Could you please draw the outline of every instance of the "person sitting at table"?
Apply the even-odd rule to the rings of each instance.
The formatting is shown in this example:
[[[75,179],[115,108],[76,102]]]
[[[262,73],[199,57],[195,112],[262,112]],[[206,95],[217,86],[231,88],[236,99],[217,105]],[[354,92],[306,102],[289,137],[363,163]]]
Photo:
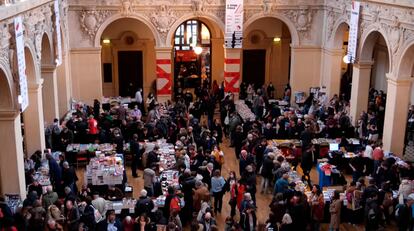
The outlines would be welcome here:
[[[107,193],[107,199],[110,200],[116,201],[117,200],[122,200],[122,199],[124,196],[123,192],[118,188],[113,185],[110,185]]]

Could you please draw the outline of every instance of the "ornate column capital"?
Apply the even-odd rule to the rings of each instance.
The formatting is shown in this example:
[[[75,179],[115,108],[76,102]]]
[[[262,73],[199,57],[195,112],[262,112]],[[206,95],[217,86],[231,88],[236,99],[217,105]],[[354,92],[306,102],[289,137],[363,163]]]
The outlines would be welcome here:
[[[358,62],[352,65],[355,67],[361,69],[371,69],[374,63],[374,61],[372,60],[366,60],[362,61],[358,61]]]

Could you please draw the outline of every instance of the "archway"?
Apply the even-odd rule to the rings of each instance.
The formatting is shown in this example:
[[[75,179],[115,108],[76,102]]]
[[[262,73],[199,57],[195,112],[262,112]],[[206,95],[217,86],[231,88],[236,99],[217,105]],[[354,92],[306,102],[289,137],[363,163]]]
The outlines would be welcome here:
[[[41,49],[41,76],[43,80],[42,90],[43,106],[43,113],[44,117],[45,125],[52,124],[55,118],[59,118],[59,108],[57,83],[56,68],[54,51],[52,41],[49,37],[47,33],[44,33],[42,38]],[[50,143],[47,143],[47,148],[51,148]]]
[[[13,101],[14,103],[13,97],[17,98],[13,93],[12,87],[14,86],[8,83],[12,78],[9,70],[6,70],[1,67],[0,68],[0,139],[2,143],[2,152],[0,156],[0,194],[14,194],[18,193],[22,198],[25,198],[26,194],[24,171],[24,165],[23,156],[24,156],[22,139],[21,124],[18,110],[14,108]]]
[[[26,73],[28,85],[29,104],[26,110],[23,112],[22,116],[24,140],[26,153],[29,156],[33,154],[36,150],[41,150],[45,149],[44,120],[43,112],[42,87],[42,80],[40,77],[40,72],[39,67],[36,66],[36,62],[34,58],[33,53],[34,48],[30,46],[26,46],[25,49]]]
[[[155,37],[150,27],[143,22],[133,18],[121,18],[112,22],[104,29],[100,38],[101,42],[102,82],[103,95],[107,97],[114,96],[128,96],[133,97],[138,89],[142,88],[145,93],[153,92],[152,85],[155,80]]]
[[[202,86],[205,88],[210,88],[211,84],[211,64],[212,60],[211,56],[212,52],[211,39],[211,32],[208,26],[201,21],[193,19],[192,20],[188,20],[179,25],[175,32],[173,43],[174,61],[174,95],[176,100],[183,96],[183,89],[196,89]]]
[[[403,51],[395,72],[395,75],[388,75],[387,108],[385,113],[386,119],[384,129],[384,135],[383,139],[385,148],[389,151],[391,151],[398,155],[403,154],[408,160],[412,160],[414,156],[414,92],[413,82],[414,78],[414,42],[412,39],[408,44]],[[401,138],[405,136],[405,140]]]
[[[271,17],[263,17],[257,19],[249,24],[244,30],[242,65],[242,78],[243,80],[240,91],[242,92],[246,90],[246,84],[254,84],[256,88],[262,87],[263,84],[268,84],[272,83],[275,89],[275,98],[282,98],[284,91],[284,89],[290,80],[291,45],[292,41],[291,33],[286,23],[279,19]]]
[[[174,28],[173,33],[169,33],[173,50],[172,52],[174,61],[173,60],[174,91],[175,95],[184,89],[194,92],[196,88],[203,85],[210,88],[212,83],[220,84],[224,80],[223,76],[224,66],[224,47],[223,49],[224,39],[223,28],[213,18],[197,17],[185,17],[178,22]],[[199,53],[195,51],[199,48]]]
[[[361,126],[361,128],[370,127],[367,130],[363,129],[361,135],[367,136],[371,133],[376,134],[381,138],[384,127],[385,110],[386,104],[387,80],[387,75],[391,72],[390,68],[391,58],[389,55],[389,47],[381,31],[374,30],[367,30],[361,37],[360,54],[357,56],[358,62],[354,64],[353,73],[351,99],[351,107],[350,114],[353,121],[356,126]],[[367,113],[367,116],[363,113]],[[357,124],[362,122],[362,124]]]
[[[4,73],[3,69],[0,69],[0,112],[5,111],[9,111],[13,110],[13,102],[12,91],[9,84],[8,79],[5,72]]]
[[[322,86],[325,86],[329,98],[331,98],[335,95],[342,96],[345,100],[349,100],[351,95],[352,71],[352,63],[346,63],[344,58],[347,53],[348,45],[349,29],[349,25],[344,21],[340,21],[338,25],[334,26],[336,29],[331,36],[331,40],[328,42],[328,46],[324,50],[324,60],[323,58],[324,65],[324,69],[325,73],[322,77]]]

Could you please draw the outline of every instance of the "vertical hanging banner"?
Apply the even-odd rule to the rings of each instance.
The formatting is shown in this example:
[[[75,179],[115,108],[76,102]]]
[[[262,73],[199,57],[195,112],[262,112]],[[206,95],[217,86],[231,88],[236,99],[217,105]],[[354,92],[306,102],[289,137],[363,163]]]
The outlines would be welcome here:
[[[226,4],[225,25],[225,48],[242,48],[243,25],[243,0],[226,0]]]
[[[21,105],[21,112],[22,112],[27,108],[29,103],[28,96],[28,91],[27,80],[25,70],[26,72],[25,55],[24,48],[23,27],[22,18],[23,17],[19,16],[15,18],[14,19],[14,25],[16,44],[17,61],[18,67],[19,82],[20,88],[19,102]]]
[[[61,65],[62,61],[62,47],[61,38],[60,19],[60,15],[59,0],[55,0],[54,4],[55,22],[56,37],[57,53],[56,65],[58,66]]]
[[[358,31],[359,24],[360,6],[360,2],[356,1],[353,1],[352,4],[351,16],[350,21],[350,25],[348,43],[347,57],[349,63],[354,63],[356,58],[357,49]]]

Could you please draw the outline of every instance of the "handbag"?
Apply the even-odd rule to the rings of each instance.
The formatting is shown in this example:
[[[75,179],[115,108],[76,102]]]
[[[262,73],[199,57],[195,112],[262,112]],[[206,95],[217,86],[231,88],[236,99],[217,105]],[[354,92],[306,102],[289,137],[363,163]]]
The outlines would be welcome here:
[[[99,223],[103,218],[102,214],[92,205],[90,205],[94,210],[94,214],[96,224],[97,223]]]

